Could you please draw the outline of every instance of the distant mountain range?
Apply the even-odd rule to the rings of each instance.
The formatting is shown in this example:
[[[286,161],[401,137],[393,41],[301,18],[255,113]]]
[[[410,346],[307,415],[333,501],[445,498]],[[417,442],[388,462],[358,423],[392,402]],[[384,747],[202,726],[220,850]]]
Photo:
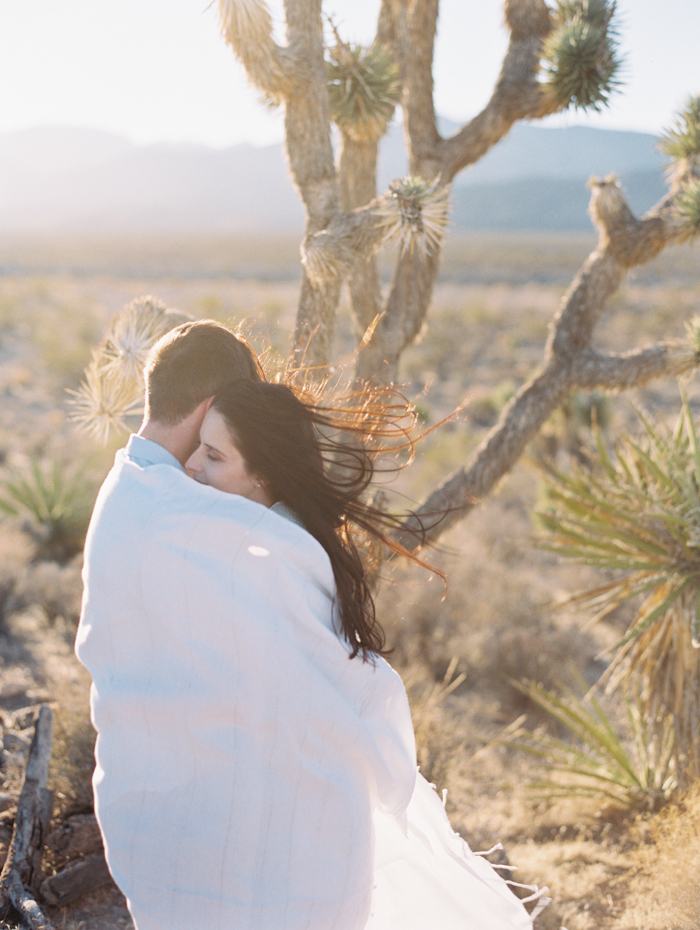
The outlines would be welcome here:
[[[288,177],[281,145],[258,148],[245,144],[221,150],[192,145],[134,146],[124,138],[94,129],[46,128],[0,135],[0,233],[171,233],[175,234],[297,232],[303,229],[303,210]],[[589,230],[587,181],[591,175],[618,174],[634,212],[643,213],[664,194],[664,161],[651,134],[602,130],[576,126],[563,129],[520,124],[476,165],[462,172],[455,181],[451,220],[457,228],[477,230]],[[400,125],[394,125],[382,144],[379,166],[380,189],[407,171]],[[450,133],[458,127],[443,120],[442,132]]]

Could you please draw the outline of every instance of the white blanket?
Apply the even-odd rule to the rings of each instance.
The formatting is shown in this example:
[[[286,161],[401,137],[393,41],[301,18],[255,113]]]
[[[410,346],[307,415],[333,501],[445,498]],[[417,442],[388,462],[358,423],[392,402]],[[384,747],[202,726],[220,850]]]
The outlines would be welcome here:
[[[421,887],[415,869],[425,876],[426,849],[425,825],[416,827],[430,807],[422,786],[415,796],[416,766],[410,714],[401,680],[382,659],[373,664],[352,659],[333,628],[333,575],[325,552],[305,530],[258,504],[196,484],[141,439],[138,456],[122,451],[100,494],[86,544],[85,596],[76,652],[93,677],[91,708],[98,735],[94,784],[97,812],[113,877],[126,896],[138,930],[388,930],[467,928],[495,930],[531,927],[529,917],[507,888],[481,860],[465,888],[467,903],[476,893],[492,920],[442,923],[434,876]],[[426,917],[409,924],[397,914],[398,898],[410,905],[409,888],[419,893]],[[444,823],[435,827],[448,845],[454,838],[435,795]]]

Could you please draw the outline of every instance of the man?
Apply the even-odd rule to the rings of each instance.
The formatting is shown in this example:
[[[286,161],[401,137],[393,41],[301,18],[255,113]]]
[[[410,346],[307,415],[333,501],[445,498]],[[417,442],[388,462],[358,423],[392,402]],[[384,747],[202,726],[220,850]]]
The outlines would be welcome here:
[[[161,338],[150,352],[144,373],[146,384],[146,402],[144,419],[138,436],[165,449],[182,466],[197,447],[200,427],[214,394],[231,381],[241,379],[261,380],[262,372],[259,362],[246,342],[225,327],[212,321],[183,323]],[[144,445],[133,437],[127,451],[143,449]]]
[[[204,322],[183,324],[156,344],[146,364],[146,413],[140,430],[119,453],[98,497],[86,540],[83,607],[75,651],[92,676],[91,711],[96,730],[95,804],[111,872],[126,897],[138,930],[361,930],[369,916],[373,864],[371,810],[375,806],[400,813],[409,801],[416,774],[411,722],[400,681],[388,667],[351,660],[330,624],[334,586],[333,573],[322,549],[307,531],[259,503],[196,483],[182,467],[197,446],[199,428],[215,393],[232,379],[262,377],[252,351],[224,327]]]

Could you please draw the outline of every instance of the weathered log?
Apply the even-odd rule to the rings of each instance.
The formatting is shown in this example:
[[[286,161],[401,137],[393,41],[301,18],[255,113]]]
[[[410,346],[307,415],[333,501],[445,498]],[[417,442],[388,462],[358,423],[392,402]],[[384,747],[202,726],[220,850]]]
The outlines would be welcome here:
[[[111,881],[111,877],[103,853],[97,853],[75,862],[43,881],[39,892],[44,902],[52,906],[62,907],[71,903],[84,894]]]
[[[19,799],[10,849],[0,877],[0,921],[4,920],[12,907],[30,930],[54,930],[36,902],[31,889],[40,875],[41,853],[51,814],[52,798],[46,787],[51,756],[54,714],[50,707],[45,705],[40,708],[35,725],[34,735],[29,751],[24,780]]]

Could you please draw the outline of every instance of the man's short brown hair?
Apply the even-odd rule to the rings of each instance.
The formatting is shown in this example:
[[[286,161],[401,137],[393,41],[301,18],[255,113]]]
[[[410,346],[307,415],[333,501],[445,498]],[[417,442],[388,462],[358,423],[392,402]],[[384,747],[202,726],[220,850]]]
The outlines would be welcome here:
[[[146,386],[146,412],[149,419],[168,425],[174,425],[190,414],[203,401],[214,395],[231,381],[239,379],[265,380],[257,357],[244,338],[235,334],[228,328],[212,320],[184,322],[165,335],[151,348],[144,370]]]

